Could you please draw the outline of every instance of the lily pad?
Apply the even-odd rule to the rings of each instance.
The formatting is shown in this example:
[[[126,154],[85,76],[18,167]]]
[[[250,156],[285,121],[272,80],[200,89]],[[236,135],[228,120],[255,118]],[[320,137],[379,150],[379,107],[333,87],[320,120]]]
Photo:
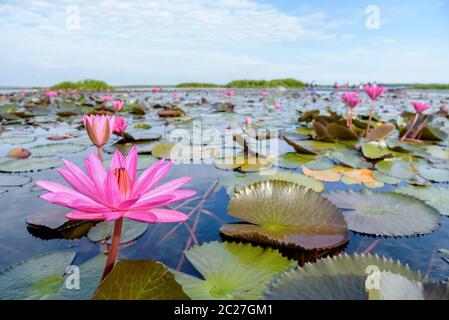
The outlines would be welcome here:
[[[63,154],[80,152],[85,150],[86,146],[69,143],[52,143],[54,144],[39,145],[31,147],[29,150],[32,154],[33,157],[45,157],[52,156],[56,154]]]
[[[426,179],[430,181],[437,182],[449,182],[449,170],[445,169],[437,168],[435,168],[429,165],[422,163],[420,163],[418,167],[419,173],[419,175]]]
[[[2,136],[4,135],[0,136],[0,144],[5,144],[18,145],[32,143],[32,142],[36,141],[37,138],[34,136],[23,136],[19,135],[11,136]]]
[[[372,172],[372,175],[375,180],[379,182],[396,185],[402,181],[401,179],[398,179],[391,176],[385,174],[377,170],[376,170]]]
[[[345,150],[331,151],[330,156],[339,162],[346,166],[348,166],[354,168],[364,169],[371,168],[373,167],[372,163],[368,162],[362,160],[359,153],[354,150],[344,149]]]
[[[174,143],[166,142],[161,142],[159,143],[153,147],[151,151],[152,155],[159,158],[170,159],[171,152],[173,148],[175,145]]]
[[[412,271],[408,266],[384,257],[370,255],[358,254],[349,255],[345,254],[318,260],[316,263],[306,263],[303,268],[296,268],[283,274],[275,280],[265,294],[265,299],[286,300],[368,300],[368,295],[365,290],[365,284],[370,268],[375,267],[381,271],[389,271],[401,275],[410,280],[425,283],[427,279],[418,272]]]
[[[362,152],[364,157],[369,159],[376,160],[382,159],[390,155],[391,155],[391,151],[387,148],[376,143],[364,143],[362,146]]]
[[[398,179],[413,179],[419,171],[416,166],[418,165],[412,161],[409,161],[398,158],[394,158],[390,159],[385,159],[376,163],[375,168],[386,175],[391,176]]]
[[[85,262],[79,266],[79,289],[70,289],[64,284],[55,295],[51,297],[51,299],[58,300],[90,300],[94,294],[97,288],[100,283],[107,257],[106,255],[101,254]],[[71,274],[68,274],[68,277],[66,277],[66,281],[70,282],[69,278]]]
[[[306,163],[305,165],[308,169],[317,170],[323,170],[330,169],[336,166],[336,163],[330,158],[325,156],[321,156],[319,157],[318,157],[314,160]]]
[[[251,156],[245,157],[242,155],[232,157],[228,158],[221,158],[215,159],[214,164],[218,169],[227,170],[239,170],[243,172],[255,172],[269,169],[271,166],[271,162],[269,159],[265,158]]]
[[[392,192],[375,192],[364,189],[360,191],[346,190],[333,192],[325,195],[326,197],[341,209],[348,209],[345,212],[345,218],[348,224],[350,230],[365,234],[369,234],[385,236],[409,236],[430,233],[438,227],[440,222],[440,216],[438,211],[419,200],[413,197]]]
[[[19,263],[0,272],[0,300],[5,300],[46,299],[59,290],[64,280],[63,276],[66,271],[67,266],[71,264],[75,256],[75,251],[60,251],[41,255]]]
[[[363,184],[368,187],[371,188],[380,188],[384,186],[384,184],[375,180],[372,175],[373,171],[369,169],[355,169],[348,171],[342,172],[342,177],[341,181],[346,184]]]
[[[395,128],[395,126],[391,124],[383,124],[380,126],[376,127],[369,132],[367,139],[370,141],[378,141],[386,139],[389,136],[394,132]]]
[[[329,182],[337,182],[339,181],[341,177],[341,173],[338,169],[337,167],[331,168],[332,169],[320,170],[313,170],[306,168],[308,167],[303,166],[302,169],[303,173],[308,176],[312,177],[320,181]]]
[[[0,187],[17,187],[25,185],[31,182],[33,178],[26,176],[14,175],[0,174]]]
[[[0,162],[0,172],[18,173],[22,172],[37,171],[55,168],[61,165],[61,161],[59,159],[52,157],[42,157],[38,158],[30,157],[31,158],[16,160],[18,159],[6,159]]]
[[[294,152],[293,152],[283,154],[282,155],[275,159],[275,164],[280,167],[291,168],[298,168],[303,164],[309,163],[309,162],[313,161],[316,157],[315,155],[298,153]]]
[[[121,239],[121,244],[127,243],[136,239],[145,233],[149,224],[134,221],[128,219],[124,219],[122,228]],[[89,230],[87,237],[93,242],[99,242],[103,241],[108,240],[112,237],[114,226],[114,222],[108,222],[104,221],[99,223]]]
[[[203,280],[181,272],[174,272],[176,281],[182,285],[183,289],[190,298],[197,300],[219,300],[224,299],[253,300],[260,299],[271,279],[279,273],[287,270],[295,266],[296,262],[284,258],[278,251],[272,249],[252,246],[251,244],[210,242],[199,246],[195,246],[186,252],[186,257],[204,278]]]
[[[432,207],[436,209],[443,215],[449,216],[449,188],[440,186],[430,186],[426,187],[420,186],[404,186],[396,189],[395,192],[412,196],[419,199],[423,201]]]
[[[327,131],[329,135],[337,139],[342,140],[358,140],[358,136],[355,133],[345,126],[335,123],[329,123],[326,127]]]
[[[340,211],[318,193],[295,183],[283,181],[272,180],[253,184],[242,189],[231,199],[228,209],[228,214],[234,217],[239,218],[249,223],[226,224],[219,230],[227,236],[260,243],[270,244],[275,246],[309,250],[335,248],[347,242],[348,236],[346,223]]]
[[[189,298],[183,291],[181,287],[175,280],[174,276],[162,263],[151,260],[119,260],[112,271],[99,286],[92,300],[185,300]]]

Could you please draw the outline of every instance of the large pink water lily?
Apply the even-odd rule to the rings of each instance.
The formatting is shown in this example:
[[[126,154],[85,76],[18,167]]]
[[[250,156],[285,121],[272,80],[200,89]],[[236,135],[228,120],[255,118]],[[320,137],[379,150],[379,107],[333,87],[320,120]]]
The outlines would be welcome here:
[[[81,220],[104,220],[109,221],[124,218],[148,223],[167,222],[179,222],[187,220],[187,216],[180,212],[160,207],[185,199],[195,194],[193,190],[179,190],[179,188],[188,182],[192,177],[177,178],[155,188],[157,183],[166,175],[173,164],[163,159],[155,163],[141,174],[139,178],[136,177],[138,155],[135,145],[126,158],[117,150],[114,155],[109,170],[105,169],[100,159],[92,151],[89,157],[85,159],[87,174],[71,162],[63,159],[66,168],[57,168],[59,172],[72,188],[50,181],[39,181],[35,183],[50,192],[40,196],[45,200],[74,210],[65,216],[70,219]]]

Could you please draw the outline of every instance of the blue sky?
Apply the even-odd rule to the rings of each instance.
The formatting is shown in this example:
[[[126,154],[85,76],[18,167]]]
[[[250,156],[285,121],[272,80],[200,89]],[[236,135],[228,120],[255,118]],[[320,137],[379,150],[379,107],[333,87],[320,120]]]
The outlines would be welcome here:
[[[0,0],[0,30],[1,34],[0,67],[0,86],[48,86],[64,80],[78,80],[87,78],[102,79],[113,85],[128,84],[174,84],[188,81],[224,83],[234,79],[265,79],[293,77],[306,81],[315,80],[319,83],[374,81],[383,82],[449,82],[449,0],[372,0],[368,1],[318,0],[311,1],[291,0],[108,0],[101,1],[83,0]],[[371,16],[365,11],[369,5],[379,8],[379,29],[367,28],[366,22]]]

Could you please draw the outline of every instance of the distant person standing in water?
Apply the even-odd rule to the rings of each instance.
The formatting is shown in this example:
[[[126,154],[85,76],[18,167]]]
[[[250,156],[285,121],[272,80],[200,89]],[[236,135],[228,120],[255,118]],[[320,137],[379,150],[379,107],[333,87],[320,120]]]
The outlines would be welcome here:
[[[335,82],[334,86],[334,90],[337,91],[339,90],[339,86],[337,82]]]

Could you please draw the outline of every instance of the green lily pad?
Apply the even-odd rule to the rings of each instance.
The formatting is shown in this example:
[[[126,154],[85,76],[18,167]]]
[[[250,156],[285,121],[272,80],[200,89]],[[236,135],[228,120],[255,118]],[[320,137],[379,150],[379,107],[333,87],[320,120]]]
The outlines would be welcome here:
[[[335,248],[347,242],[348,238],[347,226],[343,216],[339,210],[318,193],[308,188],[292,182],[273,180],[269,180],[253,184],[242,189],[233,196],[228,207],[228,214],[234,217],[239,218],[248,223],[224,224],[219,231],[230,237],[282,247],[310,250]]]
[[[159,158],[170,159],[171,152],[175,145],[174,143],[166,142],[161,142],[159,143],[153,147],[151,151],[152,155]]]
[[[174,276],[162,263],[151,260],[119,260],[112,271],[99,286],[92,300],[185,300],[189,298],[183,291],[181,287],[175,280]]]
[[[60,251],[41,255],[19,263],[0,272],[0,300],[5,300],[46,299],[50,297],[59,290],[64,280],[63,276],[66,271],[67,266],[71,264],[75,256],[75,251]]]
[[[280,167],[291,168],[298,168],[302,165],[314,160],[316,157],[315,155],[290,152],[292,153],[287,153],[283,154],[277,158],[275,160],[275,164]]]
[[[368,294],[366,293],[365,284],[370,268],[374,267],[381,271],[389,271],[401,275],[410,280],[425,283],[427,279],[418,272],[410,270],[408,266],[404,265],[397,261],[378,256],[354,254],[350,256],[346,254],[318,260],[316,263],[306,263],[303,268],[296,268],[283,274],[274,281],[265,294],[265,299],[286,300],[368,300]]]
[[[333,137],[339,140],[357,140],[360,138],[355,133],[345,126],[338,124],[334,122],[335,123],[329,123],[326,127],[327,131],[331,137]]]
[[[85,150],[86,146],[69,143],[55,143],[53,144],[39,145],[31,147],[29,150],[33,157],[45,157],[52,156],[56,154],[63,154],[80,152]]]
[[[386,123],[388,124],[383,124],[380,126],[376,127],[370,131],[367,137],[367,140],[372,141],[378,141],[386,139],[389,136],[393,133],[395,129],[396,129],[394,125],[390,124]]]
[[[0,136],[0,144],[7,144],[18,145],[31,143],[35,141],[36,141],[37,138],[34,136],[25,136],[17,135],[15,136]]]
[[[124,219],[122,228],[121,239],[121,244],[127,243],[136,239],[144,234],[147,230],[148,224],[135,221],[127,219]],[[114,226],[114,222],[109,222],[105,221],[97,224],[92,228],[88,231],[87,237],[93,242],[99,242],[103,241],[108,240],[112,237],[113,233]]]
[[[362,161],[360,154],[354,150],[346,149],[342,150],[334,151],[330,152],[330,157],[334,158],[336,160],[346,166],[354,168],[367,169],[369,169],[373,167],[372,163],[364,161]]]
[[[79,289],[70,289],[64,284],[55,295],[51,297],[51,299],[58,300],[90,300],[94,294],[100,282],[107,258],[107,255],[101,254],[85,262],[79,266]],[[70,278],[71,274],[68,274],[65,281],[71,283]]]
[[[315,170],[324,170],[334,168],[336,165],[336,163],[330,158],[326,156],[319,156],[314,160],[306,163],[305,166],[310,169]]]
[[[391,151],[387,148],[376,143],[364,143],[362,146],[362,152],[364,157],[369,159],[376,160],[382,159],[390,155],[391,155]]]
[[[133,127],[137,129],[150,129],[152,126],[148,124],[144,123],[137,123],[136,125],[135,123]]]
[[[43,157],[37,158],[32,157],[18,160],[16,159],[5,159],[2,161],[0,161],[0,172],[16,173],[34,171],[38,171],[42,170],[51,169],[59,166],[62,164],[60,160],[56,158],[52,157]]]
[[[33,178],[26,176],[14,175],[0,174],[0,187],[17,187],[25,185],[31,182]]]
[[[219,300],[223,299],[230,300],[234,299],[241,300],[253,300],[260,299],[270,280],[279,273],[295,266],[296,262],[284,258],[278,251],[269,248],[255,247],[250,244],[210,242],[199,246],[195,246],[186,252],[186,257],[204,278],[203,280],[181,272],[174,272],[176,281],[182,285],[183,289],[190,298],[197,300]]]
[[[419,199],[423,201],[430,206],[436,209],[443,215],[449,216],[449,188],[445,187],[437,186],[430,186],[426,187],[420,186],[404,186],[396,189],[395,192],[412,196]]]
[[[317,121],[314,121],[313,124],[314,129],[318,140],[326,142],[331,142],[331,143],[335,142],[334,138],[330,135],[327,129],[324,125]]]
[[[394,158],[390,159],[385,159],[376,163],[375,168],[386,175],[399,179],[407,180],[409,179],[413,179],[416,175],[418,171],[416,163],[402,159],[398,158]]]
[[[420,163],[418,167],[419,173],[419,175],[426,179],[430,181],[437,182],[449,182],[449,170],[437,168],[435,168],[429,165],[422,163]]]
[[[369,234],[385,236],[409,236],[430,233],[438,227],[441,219],[438,211],[419,200],[413,197],[392,192],[375,192],[365,189],[360,191],[346,190],[333,192],[325,195],[332,202],[341,209],[348,209],[345,212],[345,218],[348,224],[350,230],[365,234]]]
[[[384,183],[391,184],[395,185],[401,182],[402,180],[393,177],[385,174],[379,171],[376,170],[372,172],[372,177],[377,181]]]

